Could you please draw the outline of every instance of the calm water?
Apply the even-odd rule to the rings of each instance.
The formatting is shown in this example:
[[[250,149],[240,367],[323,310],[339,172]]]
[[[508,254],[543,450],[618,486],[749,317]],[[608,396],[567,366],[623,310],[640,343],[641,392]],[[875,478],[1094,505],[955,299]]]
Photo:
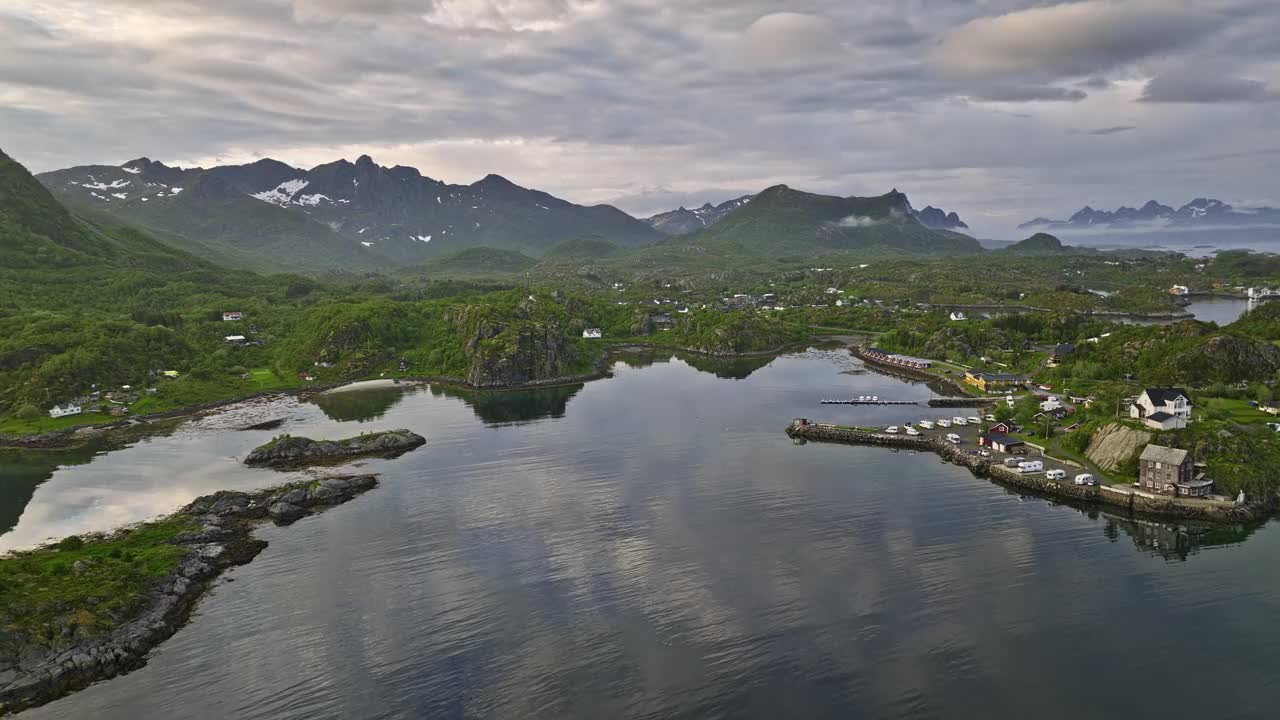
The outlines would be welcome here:
[[[626,718],[805,717],[1270,718],[1280,700],[1280,578],[1272,570],[1280,553],[1280,527],[1203,529],[1134,522],[1014,494],[927,455],[789,441],[781,431],[795,415],[877,424],[914,419],[923,411],[816,406],[821,397],[869,394],[905,399],[927,399],[930,389],[858,370],[846,353],[812,351],[775,360],[730,365],[673,361],[617,366],[617,378],[582,386],[509,394],[385,390],[326,398],[321,405],[278,402],[241,408],[114,452],[56,459],[1,459],[8,501],[24,504],[0,518],[16,525],[0,542],[15,545],[154,515],[211,489],[277,483],[283,476],[240,468],[234,459],[273,433],[235,431],[233,427],[282,416],[289,432],[333,437],[404,425],[428,436],[428,445],[395,461],[370,461],[383,486],[350,503],[287,528],[261,530],[271,546],[204,600],[194,621],[158,650],[147,668],[22,715],[26,718]]]

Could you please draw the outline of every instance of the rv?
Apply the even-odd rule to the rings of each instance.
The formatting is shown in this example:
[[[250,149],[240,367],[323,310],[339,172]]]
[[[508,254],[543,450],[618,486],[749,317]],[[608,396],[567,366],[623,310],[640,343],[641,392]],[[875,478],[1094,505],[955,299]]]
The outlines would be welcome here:
[[[935,426],[932,421],[925,420],[919,422],[919,427],[926,429],[933,429]]]
[[[1075,475],[1074,484],[1092,486],[1097,484],[1097,480],[1092,474],[1086,473]]]
[[[906,428],[906,434],[910,436],[918,436],[922,433],[914,427],[908,426]]]
[[[1018,464],[1018,471],[1025,474],[1042,472],[1044,468],[1043,462],[1038,460],[1033,461],[1023,461]]]
[[[885,431],[886,433],[893,434],[898,434],[899,430],[898,426],[889,426]]]
[[[1060,480],[1066,478],[1066,471],[1059,469],[1053,469],[1046,472],[1046,477],[1051,480]]]
[[[1017,458],[1013,457],[1009,457],[1004,459],[1003,463],[1005,467],[1012,468],[1017,468],[1022,461]]]
[[[959,435],[953,433],[946,436],[946,440],[952,444],[959,445],[961,441],[961,439]]]
[[[940,428],[947,428],[951,427],[951,422],[945,419],[939,419],[936,424]]]
[[[967,423],[964,417],[958,416],[954,416],[951,421],[953,425],[958,426],[965,426]]]

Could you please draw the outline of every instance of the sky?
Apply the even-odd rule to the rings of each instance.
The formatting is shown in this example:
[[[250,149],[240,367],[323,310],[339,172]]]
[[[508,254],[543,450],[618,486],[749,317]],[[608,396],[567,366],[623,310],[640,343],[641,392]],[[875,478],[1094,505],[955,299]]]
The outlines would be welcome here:
[[[610,203],[636,215],[721,201],[781,183],[810,192],[870,196],[898,188],[919,208],[929,204],[958,212],[981,237],[1014,238],[1017,224],[1037,216],[1064,217],[1085,204],[1107,209],[1156,199],[1175,206],[1202,195],[1245,206],[1280,205],[1280,4],[1277,0],[1095,0],[1059,3],[1024,0],[685,0],[4,0],[0,13],[0,148],[37,172],[90,163],[118,164],[141,156],[183,166],[239,163],[269,156],[303,168],[367,153],[382,165],[409,165],[438,180],[468,184],[491,172],[582,204]]]

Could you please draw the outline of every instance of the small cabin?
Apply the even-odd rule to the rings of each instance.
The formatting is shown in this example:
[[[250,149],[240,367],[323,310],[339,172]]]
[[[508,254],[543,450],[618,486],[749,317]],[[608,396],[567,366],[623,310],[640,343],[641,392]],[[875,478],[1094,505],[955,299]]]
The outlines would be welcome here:
[[[222,313],[222,317],[223,321],[238,321],[242,320],[243,316],[242,312],[238,311],[230,311]]]
[[[599,339],[603,337],[602,330],[599,328],[588,328],[583,330],[582,336],[583,338],[594,339]]]
[[[1013,453],[1021,451],[1025,448],[1025,442],[1004,434],[990,433],[990,432],[980,436],[979,441],[980,446],[988,447],[994,451],[1004,453]]]

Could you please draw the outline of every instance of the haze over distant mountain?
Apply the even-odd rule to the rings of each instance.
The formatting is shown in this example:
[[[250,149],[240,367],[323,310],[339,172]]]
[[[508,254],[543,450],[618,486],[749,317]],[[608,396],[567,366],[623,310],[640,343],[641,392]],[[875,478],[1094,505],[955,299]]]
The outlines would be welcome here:
[[[583,207],[539,191],[524,188],[494,174],[469,185],[451,185],[423,176],[414,167],[381,167],[366,155],[353,163],[341,160],[304,170],[267,158],[247,165],[181,169],[143,158],[115,166],[83,166],[41,174],[38,179],[63,199],[87,205],[135,223],[178,236],[194,253],[208,248],[218,259],[238,266],[262,270],[347,268],[358,270],[408,264],[475,246],[510,249],[537,255],[563,241],[584,236],[599,236],[624,247],[652,243],[664,237],[648,225],[609,205]]]
[[[664,234],[674,236],[689,234],[712,226],[751,201],[754,196],[746,195],[714,206],[709,203],[692,210],[681,207],[675,210],[655,215],[643,220]],[[919,211],[908,207],[907,212],[911,214],[925,226],[934,229],[957,230],[968,229],[968,225],[963,222],[955,212],[947,212],[932,206],[928,206]]]
[[[976,240],[966,235],[927,227],[919,220],[906,195],[896,190],[875,197],[842,197],[813,194],[780,185],[766,189],[704,230],[667,241],[668,246],[690,245],[726,252],[739,252],[770,257],[789,256],[817,256],[849,253],[904,252],[916,254],[949,254],[981,252],[982,248]]]
[[[1192,229],[1226,227],[1280,226],[1280,209],[1267,207],[1251,208],[1235,208],[1216,199],[1198,198],[1176,209],[1153,200],[1149,201],[1139,208],[1121,207],[1113,211],[1099,210],[1086,206],[1065,220],[1053,220],[1042,217],[1019,225],[1019,229],[1033,229],[1115,231],[1131,230]]]
[[[644,219],[645,222],[663,234],[672,236],[688,234],[703,229],[720,221],[724,216],[749,202],[753,196],[747,195],[714,206],[709,203],[692,210],[681,207],[675,210],[655,215]]]

